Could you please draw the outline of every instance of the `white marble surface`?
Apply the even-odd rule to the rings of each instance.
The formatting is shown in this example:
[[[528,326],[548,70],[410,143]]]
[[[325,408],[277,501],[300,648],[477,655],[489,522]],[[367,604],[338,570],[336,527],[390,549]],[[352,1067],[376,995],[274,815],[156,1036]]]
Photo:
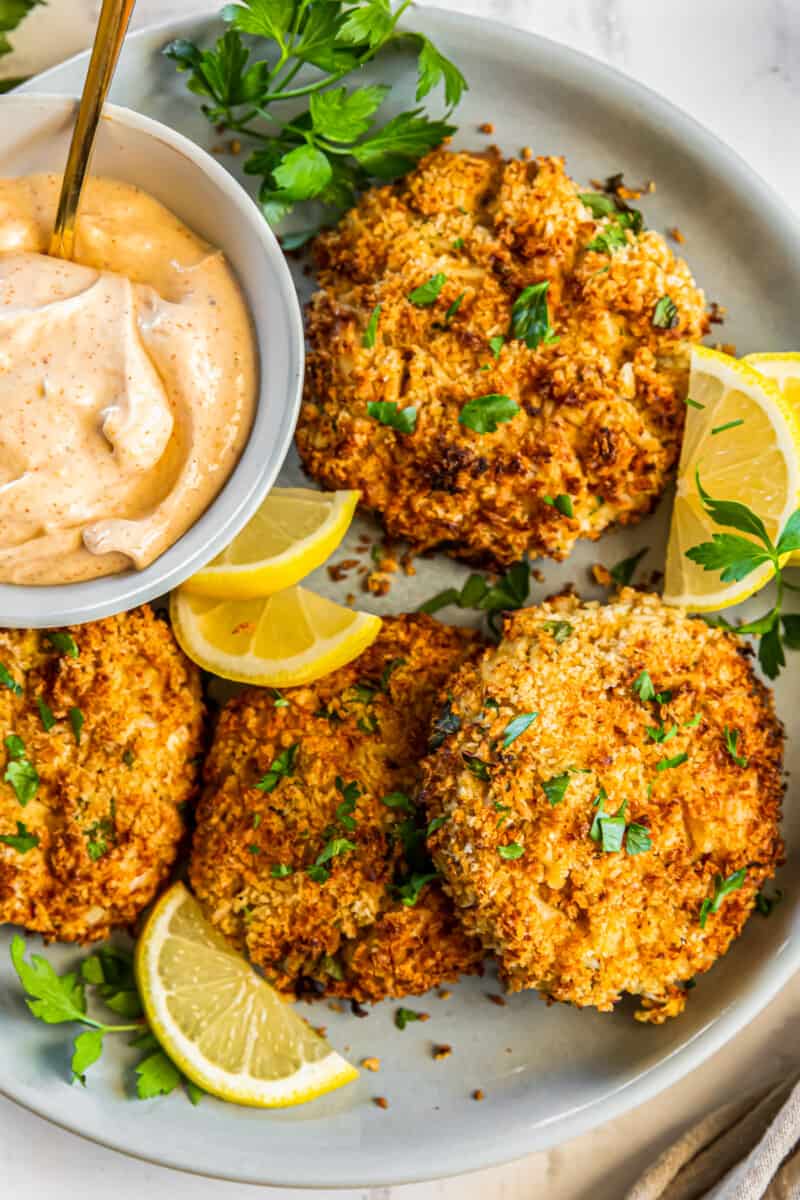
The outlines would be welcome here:
[[[546,35],[603,59],[661,92],[727,141],[800,212],[800,156],[797,152],[797,128],[800,123],[800,0],[604,0],[564,0],[548,4],[525,0],[439,0],[438,6],[480,14]],[[465,1178],[370,1193],[337,1193],[344,1200],[565,1200],[619,1200],[639,1171],[676,1133],[700,1113],[748,1090],[776,1072],[800,1041],[800,977],[796,977],[770,1006],[725,1049],[653,1102],[556,1150]],[[0,1196],[21,1200],[53,1200],[56,1195],[94,1200],[145,1195],[155,1200],[248,1200],[257,1189],[184,1176],[114,1154],[52,1127],[5,1100],[0,1102]],[[99,0],[50,0],[46,8],[37,9],[14,39],[17,52],[0,63],[0,76],[31,73],[81,49],[91,38]],[[210,7],[195,0],[138,0],[134,21],[139,24]],[[261,1188],[270,1200],[299,1200],[319,1194]]]

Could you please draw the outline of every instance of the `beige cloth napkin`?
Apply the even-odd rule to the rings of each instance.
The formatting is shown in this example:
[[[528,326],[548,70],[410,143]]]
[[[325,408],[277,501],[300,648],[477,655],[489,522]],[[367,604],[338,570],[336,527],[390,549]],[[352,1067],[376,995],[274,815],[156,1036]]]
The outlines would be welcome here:
[[[733,1102],[707,1116],[664,1152],[627,1194],[625,1200],[800,1200],[800,1072],[768,1089]]]

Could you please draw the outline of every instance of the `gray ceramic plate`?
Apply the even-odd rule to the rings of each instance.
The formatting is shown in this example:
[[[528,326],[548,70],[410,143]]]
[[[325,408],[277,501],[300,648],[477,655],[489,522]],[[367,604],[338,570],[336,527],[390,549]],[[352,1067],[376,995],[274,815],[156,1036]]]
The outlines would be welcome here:
[[[229,1107],[209,1099],[193,1110],[181,1095],[145,1104],[128,1099],[127,1050],[107,1054],[85,1090],[69,1087],[64,1032],[39,1026],[27,1017],[2,951],[0,955],[0,1089],[24,1105],[74,1131],[134,1155],[178,1168],[242,1181],[326,1187],[411,1181],[482,1167],[563,1141],[646,1100],[711,1054],[756,1014],[800,964],[800,891],[795,884],[800,858],[800,818],[789,793],[784,824],[790,858],[783,872],[788,897],[767,922],[755,916],[740,943],[694,990],[685,1016],[659,1029],[639,1026],[625,1007],[611,1016],[545,1005],[533,994],[516,995],[502,1008],[487,1002],[492,979],[465,981],[446,1001],[432,996],[412,1002],[431,1017],[400,1032],[393,1027],[393,1003],[380,1005],[364,1021],[318,1009],[334,1043],[357,1060],[368,1054],[381,1056],[382,1070],[329,1098],[280,1115]],[[476,125],[492,119],[498,140],[511,153],[528,144],[540,153],[565,153],[572,173],[581,181],[623,170],[630,180],[657,179],[658,193],[644,202],[648,223],[656,229],[678,224],[686,236],[686,254],[710,298],[726,303],[732,316],[724,334],[742,351],[797,348],[796,299],[800,292],[800,235],[789,213],[744,163],[687,117],[633,82],[563,47],[494,24],[422,9],[412,18],[461,64],[472,87],[459,111],[460,145],[482,144]],[[191,20],[136,35],[127,44],[113,93],[116,100],[156,117],[207,144],[208,130],[183,85],[157,51],[171,36],[209,37],[216,31],[211,20]],[[545,564],[546,583],[535,586],[534,600],[569,579],[588,595],[587,567],[600,558],[608,564],[644,545],[652,547],[646,566],[661,566],[669,499],[649,522],[580,551],[561,567]],[[399,580],[381,610],[401,610],[462,575],[461,569],[442,560],[422,561],[417,577]],[[36,86],[45,91],[77,91],[86,65],[82,57],[49,72]],[[790,735],[787,767],[797,773],[792,672],[782,679],[777,695]],[[453,1055],[440,1063],[431,1059],[431,1041],[452,1043]],[[351,584],[337,589],[321,574],[315,584],[339,597]],[[296,460],[288,460],[282,481],[299,481]],[[391,1102],[384,1112],[369,1102],[378,1092]],[[479,1105],[469,1095],[478,1086],[487,1094]],[[56,953],[67,964],[72,954],[66,947]]]

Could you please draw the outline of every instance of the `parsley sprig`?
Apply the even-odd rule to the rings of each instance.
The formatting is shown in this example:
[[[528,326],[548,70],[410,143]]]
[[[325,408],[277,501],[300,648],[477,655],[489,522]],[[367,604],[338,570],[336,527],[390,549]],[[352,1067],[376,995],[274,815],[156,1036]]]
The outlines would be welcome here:
[[[142,1017],[142,1008],[134,976],[132,955],[118,947],[101,947],[81,962],[79,970],[58,975],[49,961],[39,954],[32,954],[26,961],[26,942],[18,935],[13,938],[10,949],[12,963],[26,994],[26,1003],[33,1016],[47,1024],[74,1024],[83,1028],[74,1040],[71,1061],[72,1079],[86,1086],[86,1071],[101,1058],[106,1035],[132,1032],[136,1035],[131,1043],[146,1055],[136,1066],[136,1096],[145,1099],[171,1092],[183,1081],[190,1099],[195,1105],[202,1094],[202,1090],[187,1080],[164,1052]],[[89,1015],[86,991],[90,986],[104,1006],[125,1019],[121,1023],[109,1023]]]
[[[769,678],[776,679],[785,663],[784,642],[795,648],[798,616],[782,616],[782,606],[786,584],[783,577],[782,559],[800,548],[800,508],[791,515],[782,529],[776,542],[772,541],[761,518],[747,506],[739,502],[713,499],[703,487],[697,469],[695,475],[697,489],[705,510],[717,525],[737,530],[737,533],[713,533],[711,541],[698,544],[686,552],[687,557],[707,571],[718,571],[722,582],[738,582],[766,563],[772,564],[775,572],[776,592],[773,607],[761,617],[742,625],[732,626],[724,618],[716,617],[716,623],[741,634],[751,634],[759,637],[758,656],[761,667]]]
[[[448,117],[468,85],[460,71],[423,35],[396,29],[411,0],[402,0],[395,9],[389,0],[244,0],[227,6],[221,14],[229,27],[213,48],[205,50],[185,38],[170,42],[163,51],[188,77],[187,88],[202,99],[202,111],[209,121],[246,139],[252,150],[244,165],[245,172],[261,178],[259,201],[266,218],[273,224],[283,218],[297,202],[315,199],[338,210],[350,206],[356,192],[374,178],[389,180],[408,171],[427,152],[455,130],[446,119],[430,119],[421,106],[400,113],[381,128],[375,128],[375,115],[391,88],[374,84],[350,89],[343,83],[389,46],[413,46],[416,52],[417,103],[442,85]]]
[[[527,562],[522,561],[511,566],[506,574],[493,583],[488,582],[483,576],[477,573],[470,574],[460,590],[452,587],[436,594],[420,606],[419,611],[431,614],[451,605],[461,608],[476,609],[487,613],[489,626],[494,633],[498,633],[497,619],[504,612],[520,608],[524,605],[528,597],[530,586],[530,569]]]

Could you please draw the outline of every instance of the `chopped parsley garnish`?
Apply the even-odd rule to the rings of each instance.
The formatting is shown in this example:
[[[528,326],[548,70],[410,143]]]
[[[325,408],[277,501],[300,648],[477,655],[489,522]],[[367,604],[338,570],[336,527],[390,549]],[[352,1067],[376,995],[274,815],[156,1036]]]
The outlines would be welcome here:
[[[524,848],[520,843],[512,842],[505,845],[499,846],[497,849],[499,857],[505,860],[510,861],[519,859],[524,853]]]
[[[401,1030],[405,1029],[408,1023],[422,1019],[422,1014],[410,1009],[403,1007],[399,1007],[395,1013],[394,1019],[396,1027]]]
[[[285,878],[291,876],[293,873],[293,869],[289,864],[277,863],[271,866],[270,871],[271,876],[275,878]]]
[[[656,770],[662,772],[668,769],[676,768],[684,763],[688,760],[688,753],[682,752],[672,757],[661,759],[656,765]]]
[[[253,813],[252,822],[252,827],[254,830],[259,828],[262,822],[263,814],[259,812]]]
[[[326,883],[330,876],[330,869],[325,865],[338,856],[354,851],[356,847],[355,843],[344,837],[331,837],[318,855],[313,865],[306,868],[306,872],[313,881],[321,884]]]
[[[380,683],[380,689],[383,693],[388,694],[390,689],[389,686],[391,678],[398,669],[407,664],[407,659],[400,657],[391,660],[385,665],[381,674]]]
[[[736,765],[742,768],[746,768],[748,764],[748,759],[738,753],[737,749],[740,733],[739,729],[731,729],[726,724],[723,728],[726,750]]]
[[[636,822],[632,822],[627,826],[626,841],[626,849],[628,854],[633,856],[650,851],[652,848],[652,843],[649,829],[641,823]]]
[[[562,773],[542,782],[542,789],[550,805],[554,807],[561,803],[565,796],[570,780],[570,772],[566,771]]]
[[[449,816],[442,816],[431,819],[426,830],[426,837],[430,837],[435,833],[449,820]]]
[[[0,662],[0,684],[10,690],[16,695],[21,695],[23,690],[20,684],[16,682],[5,665]]]
[[[395,401],[370,401],[367,405],[368,415],[382,424],[404,434],[413,434],[416,426],[417,410],[413,405],[400,409]]]
[[[672,739],[678,733],[678,726],[674,723],[668,731],[663,724],[656,726],[651,726],[646,728],[646,735],[653,741],[657,743],[662,744]]]
[[[489,346],[492,354],[495,359],[498,359],[506,340],[503,335],[495,335],[489,339]]]
[[[689,720],[683,723],[683,728],[696,728],[699,724],[701,720],[701,714],[698,712]]]
[[[485,781],[490,780],[490,769],[489,764],[475,755],[470,754],[466,752],[462,752],[462,759],[469,772],[479,779]]]
[[[775,895],[770,897],[766,896],[763,892],[759,891],[756,895],[755,900],[755,906],[760,914],[765,917],[770,916],[775,907],[780,903],[783,898],[783,891],[777,888]]]
[[[635,570],[642,558],[647,554],[649,547],[644,547],[632,555],[618,562],[615,566],[610,569],[610,574],[615,583],[620,587],[628,586],[631,582],[634,576]]]
[[[634,682],[632,688],[637,694],[642,703],[646,703],[655,699],[656,695],[655,689],[650,676],[646,670],[643,670]]]
[[[607,799],[606,790],[602,788],[593,803],[597,810],[590,829],[590,837],[593,841],[601,843],[604,852],[617,852],[621,850],[625,832],[625,811],[628,805],[625,800],[614,815],[605,813],[604,804]]]
[[[256,789],[266,793],[271,793],[283,779],[293,774],[294,763],[299,743],[295,743],[289,747],[285,749],[274,759],[267,772],[259,782],[255,784]]]
[[[437,299],[446,281],[446,276],[440,272],[434,275],[425,283],[411,291],[408,295],[408,300],[417,307],[426,307],[432,305]]]
[[[658,300],[653,311],[652,318],[652,325],[657,328],[668,329],[675,328],[678,324],[679,320],[679,316],[677,307],[669,295],[664,295]]]
[[[44,633],[44,638],[60,653],[76,659],[79,655],[79,651],[77,645],[71,635],[67,633],[58,631],[48,631]]]
[[[319,961],[318,968],[330,977],[338,981],[343,981],[344,977],[344,971],[340,963],[332,956],[328,954],[324,954]]]
[[[554,497],[546,495],[542,497],[544,503],[557,509],[561,514],[570,518],[574,517],[574,507],[572,499],[568,494],[559,494]]]
[[[81,743],[81,734],[84,722],[84,716],[79,708],[74,706],[69,709],[69,719],[75,740],[77,745]]]
[[[57,722],[52,711],[42,697],[36,696],[36,702],[43,728],[45,732],[49,732]]]
[[[123,762],[129,769],[132,768],[135,762],[135,756],[132,750],[128,748],[123,752],[122,759]]]
[[[748,868],[744,867],[725,878],[717,872],[714,879],[714,892],[712,897],[704,899],[700,909],[699,922],[701,928],[705,927],[708,915],[718,911],[724,899],[731,893],[740,889],[745,881]]]
[[[451,245],[452,249],[457,250],[462,249],[465,243],[463,237],[458,237],[453,241]]]
[[[517,402],[506,395],[491,393],[470,400],[462,407],[459,416],[459,423],[479,434],[495,433],[499,424],[510,421],[520,410]]]
[[[373,348],[375,344],[379,319],[381,311],[381,305],[377,304],[373,309],[366,328],[362,338],[362,346],[369,349]]]
[[[625,247],[628,243],[626,232],[622,224],[615,222],[603,227],[586,246],[587,250],[611,255],[617,249]]]
[[[18,735],[12,734],[5,737],[5,744],[9,759],[4,776],[4,781],[10,784],[14,791],[21,806],[25,807],[35,796],[39,785],[39,777],[35,768],[26,756],[25,745]]]
[[[453,710],[451,698],[448,697],[433,722],[429,745],[430,749],[436,749],[442,745],[446,737],[457,732],[461,727],[461,719]]]
[[[413,815],[416,810],[414,805],[409,796],[404,793],[398,791],[387,794],[381,800],[382,804],[391,809],[408,812]]]
[[[578,198],[590,211],[595,219],[601,219],[612,215],[617,212],[617,207],[612,197],[603,193],[593,192],[591,193],[580,193]]]
[[[744,424],[744,419],[736,419],[719,426],[712,428],[710,432],[712,436],[739,426]]]
[[[520,715],[511,720],[504,730],[503,748],[507,749],[521,734],[525,732],[538,716],[538,712],[528,712]]]
[[[522,561],[511,566],[506,574],[491,585],[481,575],[474,573],[469,576],[461,590],[450,588],[438,593],[420,606],[419,611],[432,614],[451,604],[461,608],[475,608],[487,613],[489,626],[496,633],[496,618],[500,613],[521,607],[527,599],[530,585],[530,568],[528,562]]]
[[[93,823],[88,829],[83,831],[87,842],[86,848],[89,858],[94,862],[104,856],[109,850],[109,840],[113,842],[114,832],[113,821],[109,818],[101,818]]]
[[[567,640],[574,632],[574,628],[569,622],[562,620],[551,620],[543,623],[542,630],[550,634],[556,643],[560,644]]]
[[[341,802],[336,809],[336,819],[345,828],[352,831],[356,828],[356,822],[352,814],[362,793],[358,785],[355,781],[345,784],[341,777],[337,776],[335,782],[335,786],[343,798]]]
[[[276,708],[283,708],[289,706],[289,702],[281,693],[277,688],[272,688],[271,690],[273,697],[273,706]]]
[[[261,852],[261,847],[256,844],[250,844],[247,846],[248,852],[252,855],[259,855]]]
[[[699,402],[688,396],[685,399],[686,405],[695,409],[700,410],[705,410],[705,405]]]
[[[548,345],[555,344],[559,339],[554,333],[550,320],[547,297],[550,282],[546,280],[524,288],[515,301],[512,307],[509,336],[524,341],[529,349],[534,350],[541,344]]]
[[[40,840],[37,834],[29,833],[23,822],[17,821],[16,824],[17,830],[16,834],[10,835],[0,835],[0,842],[10,847],[23,855],[39,845]]]
[[[467,293],[462,292],[451,304],[446,311],[444,319],[444,325],[447,326],[458,311]]]
[[[439,877],[436,871],[422,873],[414,872],[406,879],[395,887],[396,894],[404,905],[408,907],[415,906],[425,885]]]

